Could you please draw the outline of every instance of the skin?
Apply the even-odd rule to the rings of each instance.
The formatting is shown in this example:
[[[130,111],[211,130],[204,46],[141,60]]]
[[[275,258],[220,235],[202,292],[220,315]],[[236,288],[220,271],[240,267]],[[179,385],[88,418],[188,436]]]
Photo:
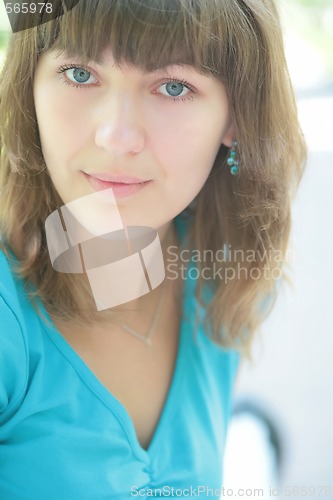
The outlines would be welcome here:
[[[144,73],[132,66],[115,67],[111,50],[106,50],[103,55],[103,63],[90,62],[81,74],[85,78],[78,80],[78,71],[71,69],[58,73],[61,66],[83,68],[79,58],[68,58],[65,53],[47,51],[40,56],[34,79],[34,100],[44,158],[54,186],[65,204],[95,192],[83,172],[90,173],[123,174],[153,181],[138,193],[116,201],[124,226],[142,225],[157,228],[161,242],[165,241],[172,220],[189,205],[204,185],[221,144],[231,147],[233,135],[229,104],[225,88],[217,79],[199,74],[195,69],[189,66],[173,65],[151,73]],[[91,231],[96,223],[106,217],[107,212],[98,205],[85,212],[83,224]],[[176,82],[177,97],[170,95],[170,80],[187,81],[186,86]]]

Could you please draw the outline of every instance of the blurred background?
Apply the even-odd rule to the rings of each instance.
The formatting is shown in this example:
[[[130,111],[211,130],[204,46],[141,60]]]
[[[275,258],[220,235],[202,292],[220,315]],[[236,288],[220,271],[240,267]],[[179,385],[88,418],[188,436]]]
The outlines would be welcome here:
[[[247,363],[242,366],[237,383],[236,407],[249,402],[263,412],[275,426],[281,446],[281,472],[279,477],[272,475],[273,447],[269,441],[269,429],[257,419],[244,412],[235,416],[230,432],[226,460],[225,486],[252,488],[264,488],[265,498],[275,497],[310,498],[318,500],[333,500],[333,329],[331,314],[333,309],[333,111],[333,0],[279,0],[279,4],[284,29],[285,47],[290,72],[296,95],[301,125],[307,141],[309,152],[307,167],[293,206],[293,229],[290,247],[292,251],[290,276],[293,284],[282,288],[275,309],[265,323],[255,345],[253,364]],[[270,494],[270,486],[279,486],[274,495]]]
[[[239,407],[246,401],[260,409],[274,425],[281,450],[281,474],[277,478],[271,475],[274,458],[267,428],[250,419],[235,417],[230,430],[225,469],[225,487],[265,488],[265,498],[299,497],[320,500],[333,500],[333,328],[331,315],[333,308],[333,233],[332,229],[333,209],[333,0],[279,0],[285,39],[285,46],[290,71],[296,94],[300,120],[309,148],[309,156],[306,171],[293,206],[293,219],[291,277],[294,285],[282,287],[276,307],[263,326],[254,348],[254,362],[243,364],[238,378],[235,402]],[[0,66],[9,27],[4,5],[0,0]],[[270,493],[269,487],[278,486],[280,490]]]

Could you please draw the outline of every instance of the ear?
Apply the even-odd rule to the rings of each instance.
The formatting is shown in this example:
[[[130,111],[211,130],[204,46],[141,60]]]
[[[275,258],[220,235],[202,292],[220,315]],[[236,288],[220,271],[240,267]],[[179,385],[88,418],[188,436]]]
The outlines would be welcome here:
[[[232,146],[233,140],[235,139],[234,134],[234,128],[233,123],[230,123],[227,128],[223,136],[222,141],[222,145],[223,143],[226,147],[231,148]]]

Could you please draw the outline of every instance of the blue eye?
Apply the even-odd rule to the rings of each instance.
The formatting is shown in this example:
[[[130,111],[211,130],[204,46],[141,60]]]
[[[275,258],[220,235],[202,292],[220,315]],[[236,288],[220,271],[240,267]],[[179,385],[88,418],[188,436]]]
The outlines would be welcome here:
[[[73,72],[73,77],[77,83],[87,83],[89,80],[91,76],[90,72],[89,72],[82,68],[75,68]]]
[[[163,83],[160,87],[162,89],[160,93],[168,97],[179,98],[185,97],[192,90],[187,83],[179,81],[170,81]]]
[[[87,86],[87,84],[96,84],[97,82],[96,78],[92,75],[89,71],[82,67],[70,66],[62,66],[58,72],[65,75],[66,79],[62,80],[69,85],[74,84],[74,86],[79,87]]]
[[[184,90],[184,85],[178,82],[170,82],[166,84],[166,91],[171,95],[175,97],[179,97],[182,93]]]

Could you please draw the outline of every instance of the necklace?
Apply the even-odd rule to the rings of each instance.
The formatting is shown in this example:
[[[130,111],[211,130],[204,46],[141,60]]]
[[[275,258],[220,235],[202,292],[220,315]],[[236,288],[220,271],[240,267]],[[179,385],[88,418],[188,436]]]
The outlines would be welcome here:
[[[150,326],[146,335],[140,333],[124,323],[119,323],[119,327],[120,326],[126,331],[132,335],[145,343],[146,345],[151,346],[152,344],[152,337],[156,326],[160,316],[164,295],[165,297],[166,286],[164,286],[162,291],[152,320]]]
[[[152,337],[159,319],[167,287],[165,284],[160,294],[160,297],[153,317],[150,326],[146,335],[143,334],[135,330],[127,324],[121,322],[119,324],[125,331],[143,342],[148,346],[152,346]],[[174,235],[174,227],[171,233],[171,239]]]

